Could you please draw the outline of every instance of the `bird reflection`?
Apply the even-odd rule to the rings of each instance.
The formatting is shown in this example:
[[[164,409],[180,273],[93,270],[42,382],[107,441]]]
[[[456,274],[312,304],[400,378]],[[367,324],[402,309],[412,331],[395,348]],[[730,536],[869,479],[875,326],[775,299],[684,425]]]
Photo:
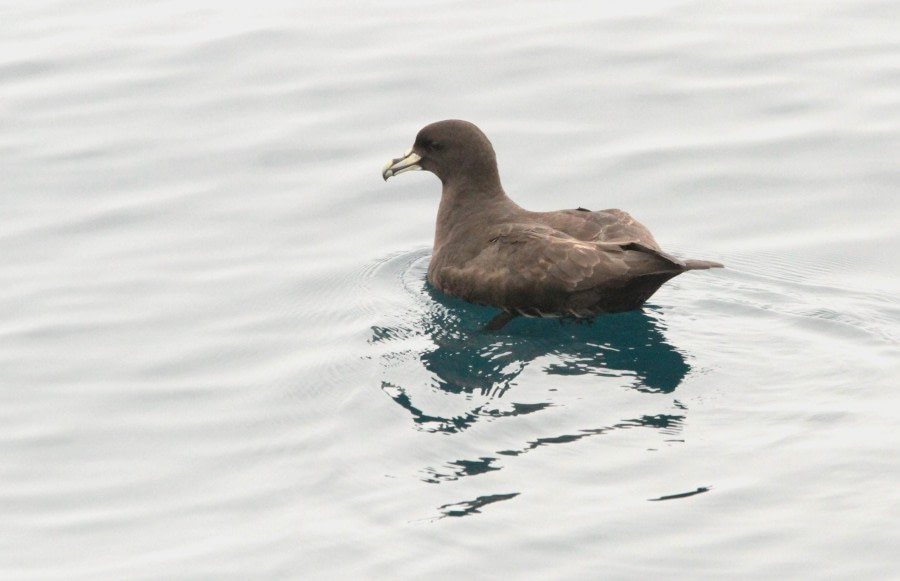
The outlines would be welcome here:
[[[478,423],[538,413],[557,404],[552,400],[526,403],[513,400],[522,371],[539,369],[547,379],[547,392],[564,385],[564,376],[589,375],[613,379],[614,383],[644,393],[669,394],[675,391],[691,369],[682,354],[665,339],[662,316],[654,307],[645,305],[643,310],[603,316],[584,322],[517,318],[498,331],[483,331],[484,325],[498,312],[494,309],[478,307],[435,291],[425,281],[426,251],[388,258],[371,272],[392,286],[399,277],[408,293],[403,300],[410,310],[397,314],[396,322],[372,328],[371,344],[379,356],[382,368],[381,389],[409,414],[416,430],[439,434],[460,434]],[[552,434],[535,434],[494,447],[488,440],[459,456],[421,467],[419,477],[424,482],[438,484],[494,473],[514,458],[537,449],[635,428],[648,428],[671,438],[681,432],[687,408],[677,399],[667,413],[659,413],[659,399],[654,397],[651,412]],[[438,506],[439,517],[475,515],[488,504],[513,498],[519,493],[506,491]]]
[[[483,331],[482,326],[496,313],[494,309],[477,307],[435,291],[423,281],[421,311],[403,324],[373,328],[372,344],[390,344],[382,360],[386,371],[382,387],[396,403],[408,411],[419,429],[450,433],[464,430],[483,418],[532,414],[546,408],[552,403],[508,403],[498,407],[495,403],[512,389],[523,370],[538,361],[547,376],[586,375],[616,377],[635,390],[652,393],[672,393],[691,369],[683,357],[665,338],[663,322],[653,308],[599,317],[590,322],[515,319],[499,331]],[[400,369],[409,370],[409,364],[416,368],[410,373],[397,373]],[[653,424],[659,420],[635,419]],[[401,379],[391,380],[393,375],[406,375]]]

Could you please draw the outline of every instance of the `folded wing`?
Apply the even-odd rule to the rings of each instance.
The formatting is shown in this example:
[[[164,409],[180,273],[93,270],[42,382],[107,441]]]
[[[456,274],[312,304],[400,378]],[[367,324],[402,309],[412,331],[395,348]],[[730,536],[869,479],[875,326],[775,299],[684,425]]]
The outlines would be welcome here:
[[[566,316],[587,317],[604,312],[616,312],[638,308],[664,282],[689,268],[684,262],[639,241],[600,242],[580,240],[555,228],[540,225],[512,223],[498,227],[489,233],[489,241],[478,255],[459,266],[449,265],[434,271],[434,283],[446,292],[476,303],[499,306],[509,311],[532,316]]]

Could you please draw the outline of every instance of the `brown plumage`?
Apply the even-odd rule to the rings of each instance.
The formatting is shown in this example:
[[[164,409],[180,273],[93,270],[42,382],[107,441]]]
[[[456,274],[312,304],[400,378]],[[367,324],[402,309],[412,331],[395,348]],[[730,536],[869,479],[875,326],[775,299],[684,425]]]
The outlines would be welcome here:
[[[418,134],[410,152],[385,164],[383,179],[411,170],[429,170],[441,179],[443,188],[437,219],[433,253],[428,270],[428,280],[436,289],[474,303],[498,307],[504,310],[487,325],[498,329],[516,315],[585,318],[600,314],[638,309],[664,282],[688,270],[722,267],[717,261],[681,260],[663,252],[649,231],[624,211],[613,209],[592,212],[582,208],[549,212],[531,212],[520,207],[507,196],[500,183],[494,150],[489,140],[474,124],[459,120],[446,120],[427,125]]]

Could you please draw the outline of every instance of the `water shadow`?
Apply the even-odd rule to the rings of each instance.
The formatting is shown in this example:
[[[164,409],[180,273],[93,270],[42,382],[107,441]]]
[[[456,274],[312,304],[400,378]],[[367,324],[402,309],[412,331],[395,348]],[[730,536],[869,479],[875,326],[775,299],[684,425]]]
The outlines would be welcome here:
[[[496,494],[480,496],[473,500],[443,505],[438,508],[442,515],[440,518],[453,517],[462,517],[480,513],[482,508],[490,504],[507,500],[514,498],[521,493],[517,493]]]
[[[554,436],[544,436],[528,441],[522,446],[516,449],[496,450],[496,456],[482,456],[475,460],[460,459],[448,462],[438,467],[427,467],[422,470],[421,480],[428,483],[440,483],[458,480],[465,477],[474,476],[502,469],[501,458],[519,456],[542,447],[575,442],[590,437],[608,434],[617,431],[635,428],[650,428],[663,433],[674,433],[681,429],[686,416],[675,414],[656,414],[618,422],[609,426],[579,429],[572,433],[567,433]],[[677,408],[686,409],[682,405],[676,402]]]
[[[619,378],[620,383],[640,392],[672,393],[691,369],[683,355],[666,340],[661,315],[651,306],[643,310],[599,317],[587,322],[516,318],[500,331],[484,331],[483,326],[496,313],[496,309],[475,306],[447,296],[433,289],[422,281],[421,309],[401,325],[373,327],[372,344],[391,344],[383,358],[386,372],[381,387],[394,401],[408,412],[419,429],[436,432],[455,433],[469,428],[481,419],[527,415],[546,409],[553,403],[509,403],[502,406],[493,405],[512,389],[522,371],[538,362],[547,376],[597,375]],[[410,373],[409,365],[420,369]]]
[[[666,495],[660,497],[648,499],[646,500],[650,501],[661,501],[679,499],[688,498],[700,494],[705,493],[710,491],[712,487],[706,486],[702,486],[704,487],[699,487],[692,491],[685,492]]]

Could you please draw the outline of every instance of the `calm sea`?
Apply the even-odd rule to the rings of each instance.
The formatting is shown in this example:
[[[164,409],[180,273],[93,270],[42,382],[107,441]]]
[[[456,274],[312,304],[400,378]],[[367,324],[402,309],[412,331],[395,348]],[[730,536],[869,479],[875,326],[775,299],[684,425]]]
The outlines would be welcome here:
[[[772,2],[509,2],[321,2],[3,2],[0,7],[0,578],[5,580],[410,579],[893,579],[900,568],[900,235],[900,3],[886,1]],[[424,284],[441,185],[432,174],[410,173],[383,183],[380,167],[409,147],[420,126],[445,118],[468,118],[492,137],[507,193],[530,210],[620,207],[633,213],[676,255],[722,261],[725,270],[688,273],[665,286],[643,310],[580,324],[518,319],[498,334],[479,331],[494,311],[443,297]]]

